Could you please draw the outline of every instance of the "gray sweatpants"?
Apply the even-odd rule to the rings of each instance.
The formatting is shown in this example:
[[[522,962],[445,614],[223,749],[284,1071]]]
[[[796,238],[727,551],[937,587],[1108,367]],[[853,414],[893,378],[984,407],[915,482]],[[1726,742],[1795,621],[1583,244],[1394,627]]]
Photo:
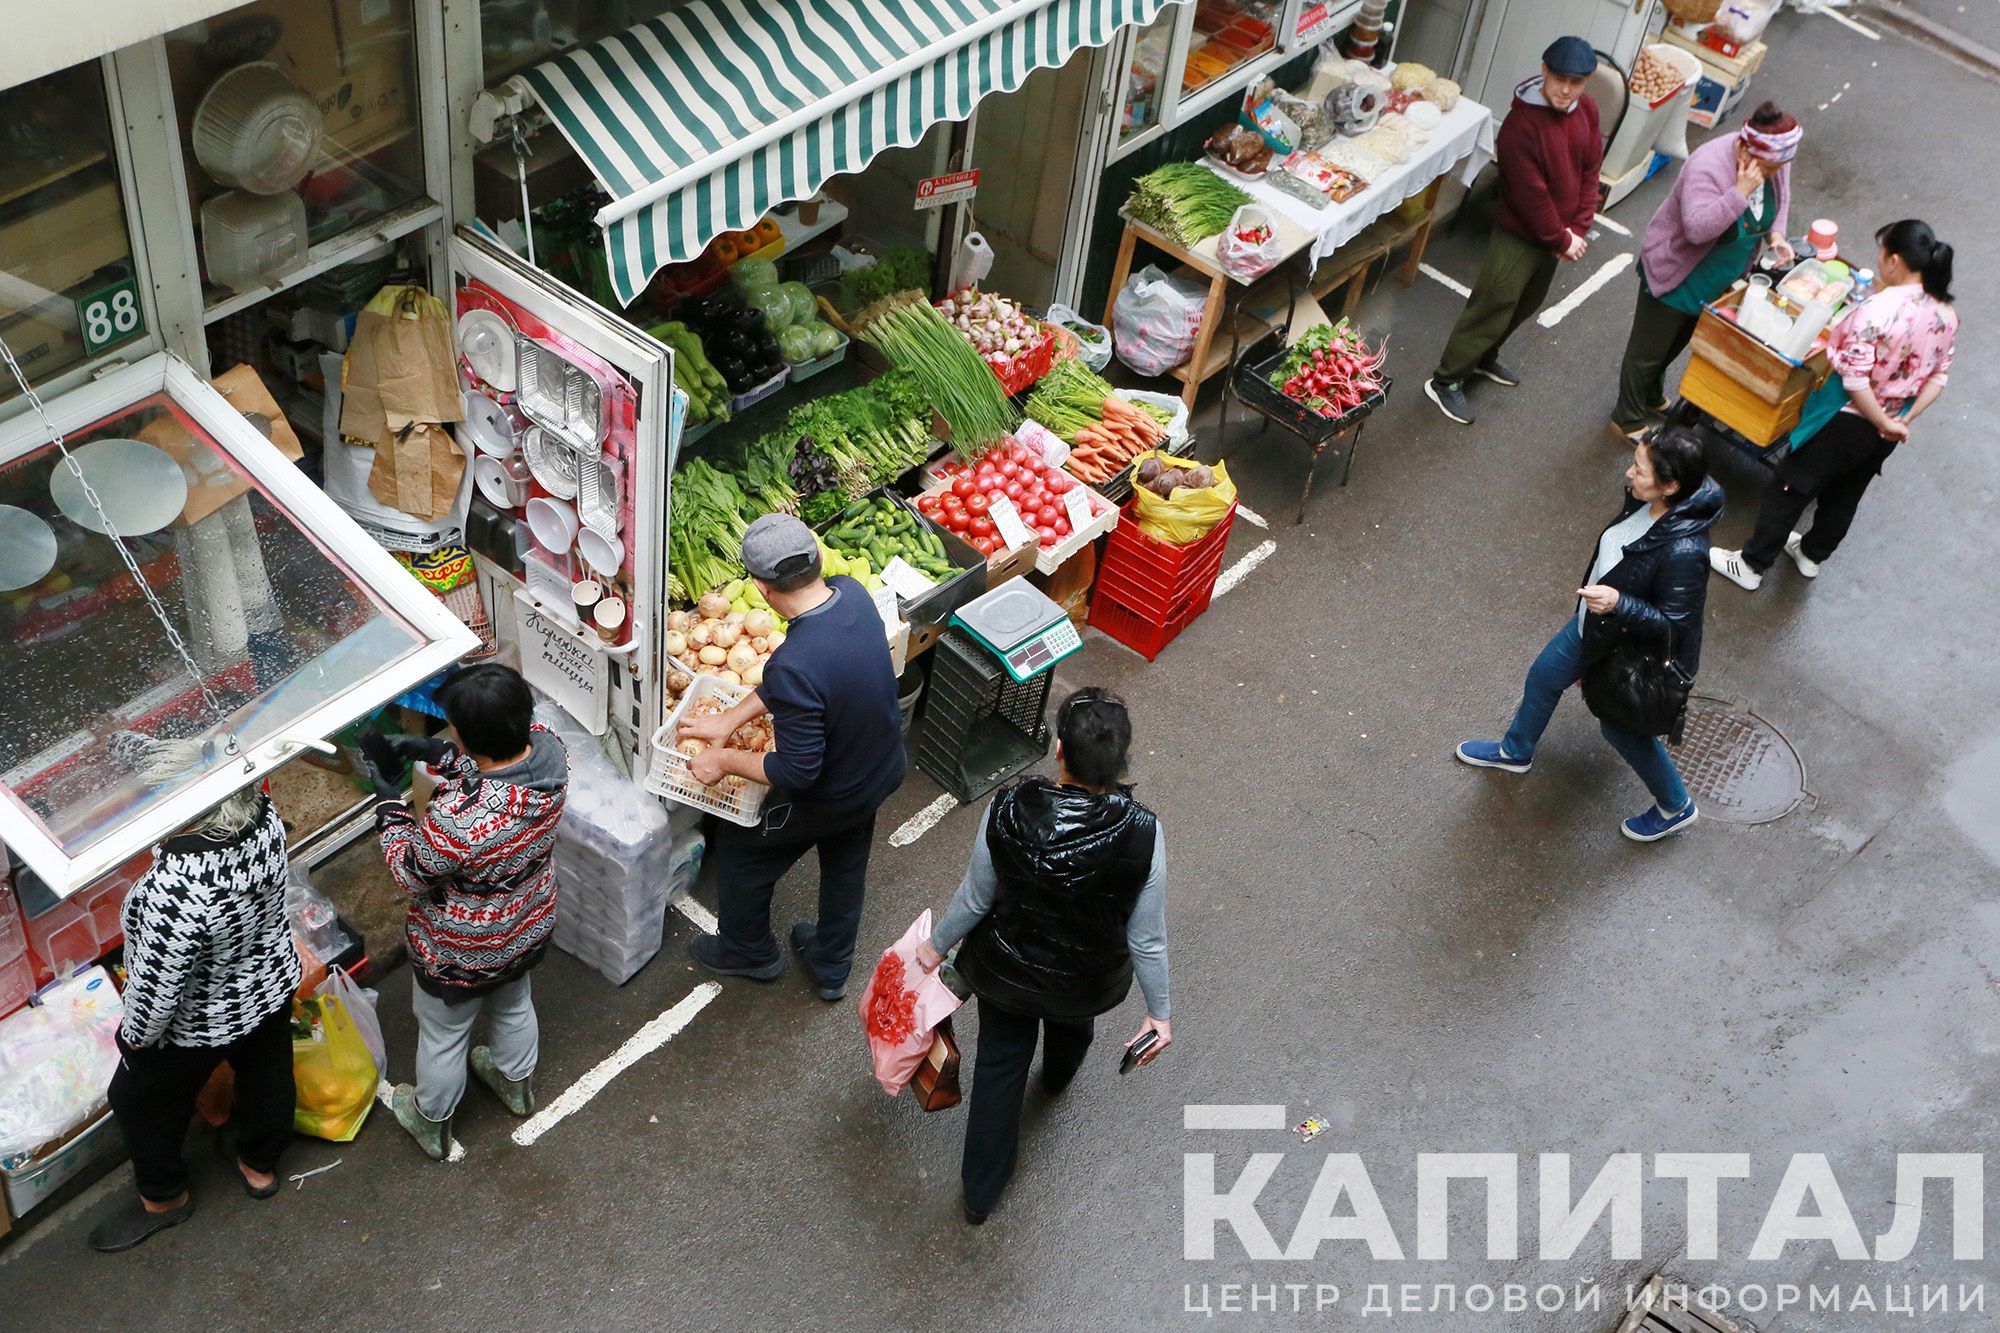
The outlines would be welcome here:
[[[432,995],[412,980],[412,1007],[418,1023],[416,1101],[420,1112],[433,1121],[451,1117],[464,1092],[468,1073],[468,1056],[474,1024],[483,1012],[489,1019],[491,1046],[496,1067],[506,1078],[518,1080],[533,1074],[538,1058],[538,1023],[532,1000],[530,975],[524,976],[474,999],[453,1003]]]

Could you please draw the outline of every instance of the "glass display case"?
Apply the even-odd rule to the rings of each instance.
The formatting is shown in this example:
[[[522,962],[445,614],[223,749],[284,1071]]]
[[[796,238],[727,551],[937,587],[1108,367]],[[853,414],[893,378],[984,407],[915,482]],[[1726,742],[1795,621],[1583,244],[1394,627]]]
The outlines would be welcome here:
[[[9,705],[0,716],[0,831],[9,847],[61,895],[117,866],[228,794],[451,663],[479,642],[219,395],[182,362],[159,354],[60,398],[51,409],[68,451],[66,458],[32,411],[0,430],[0,669],[9,683]]]
[[[413,203],[425,195],[424,150],[417,93],[414,0],[258,0],[215,17],[181,28],[165,37],[167,62],[208,306],[275,280],[304,263],[308,249]]]
[[[1167,89],[1174,43],[1181,15],[1180,7],[1169,6],[1134,37],[1127,71],[1121,118],[1118,131],[1121,145],[1145,133],[1160,123],[1164,94]]]
[[[147,330],[100,64],[89,62],[0,92],[0,333],[32,382],[39,383],[141,337]],[[11,375],[0,369],[0,403],[16,398],[19,391]]]
[[[1278,26],[1286,6],[1279,0],[1199,0],[1192,8],[1192,31],[1188,41],[1180,83],[1182,97],[1190,96],[1230,76],[1277,48]]]

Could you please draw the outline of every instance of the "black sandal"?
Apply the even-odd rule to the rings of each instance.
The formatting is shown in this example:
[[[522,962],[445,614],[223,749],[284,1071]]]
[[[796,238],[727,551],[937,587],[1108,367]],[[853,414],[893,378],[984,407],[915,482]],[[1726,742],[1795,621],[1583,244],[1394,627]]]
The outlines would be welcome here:
[[[241,1134],[233,1124],[226,1124],[218,1130],[215,1142],[218,1155],[234,1169],[247,1195],[254,1200],[267,1200],[275,1196],[280,1189],[281,1179],[272,1171],[273,1178],[270,1185],[261,1189],[252,1185],[248,1179],[242,1175],[242,1162],[236,1150]]]

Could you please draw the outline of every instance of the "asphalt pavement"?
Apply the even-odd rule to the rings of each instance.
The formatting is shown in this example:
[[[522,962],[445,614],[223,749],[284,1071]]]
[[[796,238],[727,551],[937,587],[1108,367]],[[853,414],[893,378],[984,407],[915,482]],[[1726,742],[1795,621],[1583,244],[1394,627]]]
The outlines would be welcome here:
[[[1605,429],[1635,283],[1628,270],[1549,329],[1531,325],[1508,350],[1525,384],[1476,390],[1477,427],[1446,423],[1419,390],[1461,301],[1430,277],[1371,295],[1363,323],[1389,335],[1395,400],[1368,428],[1347,488],[1323,484],[1301,525],[1290,525],[1304,453],[1289,437],[1236,424],[1223,442],[1243,497],[1270,525],[1238,524],[1225,566],[1276,546],[1151,666],[1094,633],[1057,679],[1117,688],[1135,708],[1134,781],[1167,827],[1175,1046],[1154,1068],[1120,1079],[1115,1052],[1140,1019],[1137,995],[1106,1020],[1083,1075],[1058,1103],[1030,1093],[1020,1169],[998,1212],[977,1231],[960,1221],[957,1171],[964,1110],[927,1116],[875,1087],[853,1006],[817,1002],[796,970],[770,987],[739,980],[527,1148],[477,1086],[459,1116],[462,1163],[428,1164],[381,1109],[354,1144],[298,1143],[285,1172],[340,1163],[263,1204],[247,1200],[195,1135],[201,1209],[193,1221],[122,1257],[91,1254],[83,1236],[126,1184],[123,1171],[0,1255],[8,1327],[339,1328],[1130,1328],[1209,1325],[1191,1299],[1229,1321],[1369,1328],[1371,1284],[1385,1284],[1395,1326],[1612,1333],[1625,1289],[1665,1267],[1705,1284],[1874,1287],[1869,1313],[1793,1307],[1750,1316],[1765,1331],[1992,1327],[1993,1314],[1880,1314],[1883,1284],[1986,1284],[1987,1310],[2000,1309],[2000,1265],[1953,1259],[1946,1195],[1933,1186],[1915,1254],[1899,1264],[1840,1260],[1823,1241],[1754,1262],[1749,1246],[1794,1153],[1825,1154],[1864,1237],[1891,1230],[1898,1152],[1980,1152],[1995,1138],[2000,1005],[2000,624],[1991,585],[2000,472],[1990,435],[1996,297],[1985,133],[2000,133],[1996,87],[1910,43],[1788,11],[1755,88],[1806,121],[1793,217],[1834,216],[1851,239],[1904,215],[1925,216],[1958,250],[1962,338],[1950,388],[1867,498],[1848,543],[1811,585],[1782,563],[1758,594],[1712,587],[1700,692],[1754,708],[1803,756],[1809,800],[1784,820],[1748,828],[1710,820],[1670,843],[1635,847],[1616,828],[1647,799],[1572,697],[1525,778],[1459,768],[1451,745],[1504,727],[1530,658],[1565,615],[1627,458]],[[1210,1153],[1223,1191],[1256,1153],[1283,1153],[1255,1208],[1283,1249],[1332,1154],[1359,1154],[1406,1257],[1398,1262],[1341,1239],[1293,1259],[1251,1259],[1231,1226],[1213,1227],[1215,1259],[1187,1258],[1182,1178]],[[622,989],[557,953],[536,975],[545,1098],[572,1085],[704,981],[682,958],[692,924],[672,913],[663,954]],[[867,957],[953,891],[977,814],[956,808],[904,846],[889,838],[939,794],[918,775],[882,811],[861,948]],[[1637,1256],[1620,1257],[1601,1223],[1564,1259],[1539,1254],[1538,1154],[1570,1153],[1578,1191],[1614,1153],[1647,1155]],[[1451,1190],[1446,1259],[1419,1258],[1418,1154],[1518,1154],[1521,1258],[1488,1259],[1484,1186]],[[1660,1152],[1749,1154],[1750,1180],[1723,1183],[1718,1258],[1688,1258],[1684,1187],[1651,1174]],[[1468,1311],[1474,1285],[1603,1286],[1602,1311]],[[1286,1125],[1319,1115],[1332,1126],[1308,1144],[1284,1130],[1187,1130],[1189,1105],[1280,1106]],[[1715,537],[1739,545],[1755,511],[1761,465],[1718,452],[1730,504]],[[399,968],[380,983],[395,1075],[410,1075],[409,975]],[[1484,225],[1475,217],[1432,244],[1430,265],[1463,283],[1477,270]],[[1605,228],[1558,281],[1557,301],[1637,242]],[[1637,233],[1666,189],[1661,175],[1612,214]],[[1453,1287],[1454,1310],[1407,1312],[1405,1283]],[[780,889],[779,926],[808,910],[810,866]]]

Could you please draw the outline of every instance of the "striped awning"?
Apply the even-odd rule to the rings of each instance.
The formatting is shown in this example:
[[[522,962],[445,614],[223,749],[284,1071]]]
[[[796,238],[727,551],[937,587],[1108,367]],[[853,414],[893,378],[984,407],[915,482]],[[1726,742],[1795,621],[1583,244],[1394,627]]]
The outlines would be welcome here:
[[[985,94],[1015,90],[1037,69],[1063,65],[1078,49],[1105,44],[1122,26],[1150,22],[1169,0],[751,0],[695,0],[666,14],[532,68],[524,78],[551,117],[614,199],[596,218],[605,231],[612,283],[621,303],[634,301],[658,268],[692,258],[722,231],[747,229],[777,204],[810,196],[829,177],[860,170],[884,149],[913,145],[935,122],[965,119]]]

